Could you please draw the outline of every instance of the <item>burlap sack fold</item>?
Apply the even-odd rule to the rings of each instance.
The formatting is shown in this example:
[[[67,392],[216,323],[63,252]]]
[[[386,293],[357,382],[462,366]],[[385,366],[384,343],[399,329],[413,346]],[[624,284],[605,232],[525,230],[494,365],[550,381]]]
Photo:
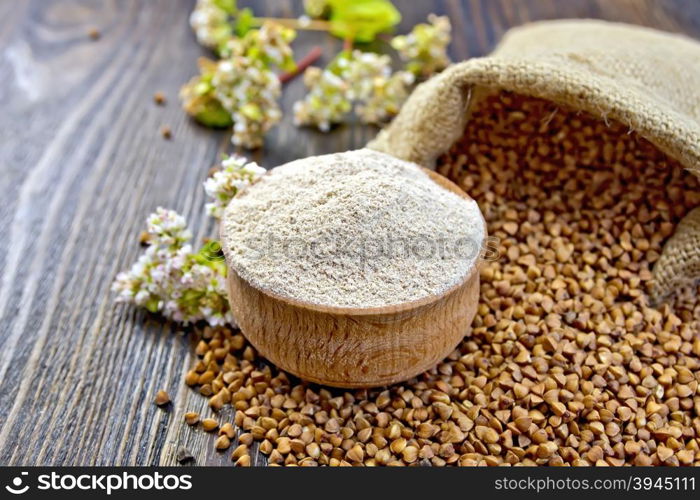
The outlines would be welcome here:
[[[448,150],[463,133],[470,104],[477,88],[501,89],[548,100],[564,106],[585,111],[607,120],[616,120],[647,139],[695,174],[700,176],[700,44],[685,37],[640,27],[592,20],[561,20],[534,23],[510,30],[490,56],[455,64],[437,76],[418,86],[393,122],[367,146],[432,168],[438,156]],[[700,213],[694,212],[678,228],[678,234],[666,244],[661,258],[654,268],[654,297],[664,297],[680,284],[700,277],[700,253],[697,246],[700,236]]]

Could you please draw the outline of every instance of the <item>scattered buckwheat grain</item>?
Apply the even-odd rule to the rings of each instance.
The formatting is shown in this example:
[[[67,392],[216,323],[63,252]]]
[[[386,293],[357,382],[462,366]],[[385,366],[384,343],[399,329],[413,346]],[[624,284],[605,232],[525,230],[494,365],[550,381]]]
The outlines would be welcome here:
[[[191,426],[195,425],[199,422],[200,418],[198,413],[194,412],[189,412],[184,414],[184,419],[187,424]]]
[[[170,398],[167,392],[163,390],[159,390],[156,394],[154,399],[154,403],[159,406],[164,406],[170,403]]]
[[[155,93],[153,97],[155,104],[162,106],[165,105],[167,101],[166,97],[164,93],[160,91],[159,91]]]
[[[240,333],[223,327],[203,329],[197,351],[199,358],[186,380],[189,385],[209,385],[212,395],[227,387],[242,448],[233,458],[236,465],[250,465],[249,448],[257,440],[270,465],[434,465],[700,465],[700,308],[696,289],[680,290],[674,303],[651,309],[645,294],[651,285],[651,268],[680,218],[700,202],[698,181],[626,127],[559,109],[549,103],[505,93],[487,98],[473,112],[463,138],[439,160],[439,170],[460,184],[480,205],[490,233],[500,238],[499,257],[485,262],[481,274],[481,299],[471,333],[456,350],[434,368],[412,380],[386,388],[353,391],[333,390],[299,381],[259,359]]]
[[[208,418],[201,421],[202,424],[202,428],[207,432],[211,432],[217,429],[219,425],[218,426],[218,422],[214,419]]]

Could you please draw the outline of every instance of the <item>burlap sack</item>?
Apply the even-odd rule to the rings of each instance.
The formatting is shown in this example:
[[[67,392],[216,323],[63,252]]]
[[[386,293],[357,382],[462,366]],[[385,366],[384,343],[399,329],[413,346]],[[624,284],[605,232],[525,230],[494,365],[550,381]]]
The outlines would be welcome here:
[[[442,73],[417,87],[394,121],[367,146],[427,166],[433,166],[435,159],[461,137],[468,117],[468,109],[477,88],[502,89],[544,99],[625,124],[696,174],[700,176],[700,44],[685,37],[640,27],[589,20],[562,20],[535,23],[510,30],[490,56],[454,64]],[[677,232],[667,243],[654,269],[654,299],[663,297],[688,280],[700,277],[700,210],[694,210],[678,228]]]

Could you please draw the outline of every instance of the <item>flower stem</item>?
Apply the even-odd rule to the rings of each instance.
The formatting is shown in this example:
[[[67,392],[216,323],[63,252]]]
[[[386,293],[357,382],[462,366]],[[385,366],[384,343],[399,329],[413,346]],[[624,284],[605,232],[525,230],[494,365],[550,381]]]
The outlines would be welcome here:
[[[352,50],[353,46],[354,43],[352,38],[345,38],[343,42],[343,51],[349,52]]]
[[[312,19],[305,22],[301,22],[297,19],[293,18],[283,18],[261,17],[255,17],[255,24],[261,24],[266,21],[270,21],[284,26],[298,30],[319,31],[330,31],[330,22],[322,20]]]
[[[279,79],[282,84],[287,83],[301,73],[308,67],[316,61],[322,54],[322,49],[318,46],[314,46],[309,53],[296,63],[296,68],[292,71],[280,74]]]

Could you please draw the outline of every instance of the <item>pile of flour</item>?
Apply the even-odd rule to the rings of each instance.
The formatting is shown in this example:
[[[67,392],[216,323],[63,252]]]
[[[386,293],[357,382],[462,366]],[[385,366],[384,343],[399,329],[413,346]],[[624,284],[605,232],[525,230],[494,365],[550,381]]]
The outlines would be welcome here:
[[[397,304],[440,293],[461,282],[476,264],[484,236],[484,222],[476,202],[465,199],[439,186],[418,166],[372,150],[363,149],[298,160],[273,169],[234,199],[227,208],[222,221],[223,248],[229,265],[243,278],[255,286],[300,301],[336,307],[373,307]]]

